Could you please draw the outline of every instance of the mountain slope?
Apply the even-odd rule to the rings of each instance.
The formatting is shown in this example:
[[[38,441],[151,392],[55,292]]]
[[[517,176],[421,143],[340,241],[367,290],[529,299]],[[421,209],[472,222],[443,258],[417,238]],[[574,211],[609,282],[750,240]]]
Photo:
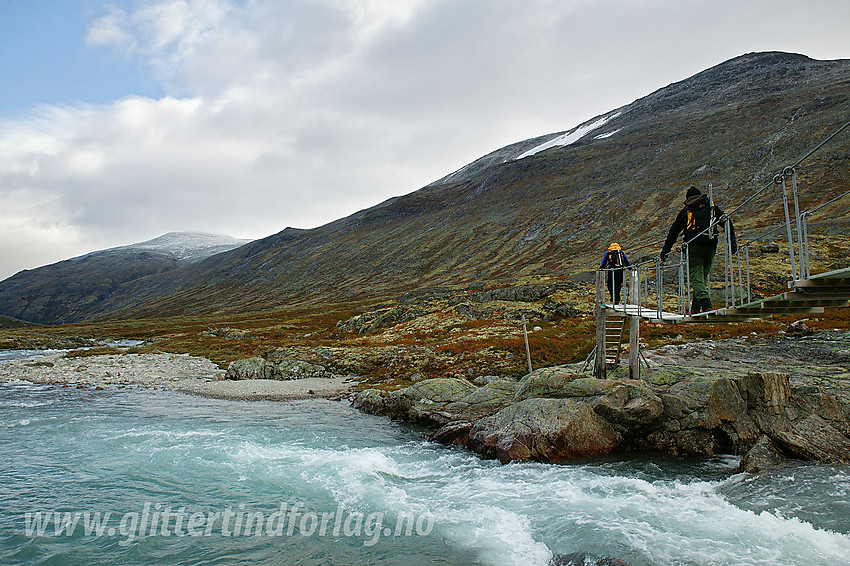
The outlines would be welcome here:
[[[93,306],[99,304],[123,284],[145,276],[164,273],[245,244],[249,241],[222,235],[172,232],[148,241],[91,253],[32,270],[24,270],[0,283],[0,312],[16,318],[38,323],[58,323],[78,320]]]
[[[78,318],[145,316],[263,310],[298,303],[318,305],[330,300],[375,300],[416,288],[456,284],[504,283],[518,278],[560,277],[592,269],[610,240],[621,241],[629,253],[656,253],[688,186],[714,184],[717,201],[728,209],[850,119],[850,61],[815,61],[804,56],[784,53],[755,53],[735,58],[571,129],[504,147],[421,189],[312,230],[291,229],[190,265],[136,279],[77,313]],[[850,162],[850,136],[845,135],[806,162],[800,173],[803,206],[849,189],[845,176]],[[744,236],[780,220],[776,191],[768,191],[743,209],[735,220]],[[828,214],[826,228],[846,226],[847,218]]]

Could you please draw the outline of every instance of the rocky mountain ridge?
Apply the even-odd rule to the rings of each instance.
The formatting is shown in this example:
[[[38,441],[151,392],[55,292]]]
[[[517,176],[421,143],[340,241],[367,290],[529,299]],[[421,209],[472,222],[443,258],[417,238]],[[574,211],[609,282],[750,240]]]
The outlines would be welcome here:
[[[22,271],[0,283],[0,311],[14,318],[36,323],[58,323],[75,321],[92,305],[100,303],[124,284],[139,278],[164,273],[240,246],[250,241],[217,234],[171,232],[148,241],[97,251],[42,267]]]
[[[95,252],[86,255],[98,254],[106,252],[133,251],[147,251],[159,253],[174,258],[180,265],[184,265],[205,259],[210,256],[225,252],[249,243],[251,239],[239,239],[227,235],[196,232],[169,232],[156,238],[146,241]]]
[[[623,242],[629,252],[655,254],[688,186],[713,184],[718,202],[727,208],[746,199],[748,195],[843,124],[850,96],[850,61],[817,61],[801,55],[770,52],[743,55],[657,91],[569,130],[526,140],[495,151],[420,190],[387,201],[315,229],[290,229],[178,269],[154,270],[126,281],[69,312],[62,320],[249,312],[328,303],[373,304],[414,289],[451,286],[462,288],[564,280],[592,270],[610,240]],[[849,189],[846,172],[850,157],[850,136],[843,136],[800,168],[801,199],[804,209]],[[736,220],[740,237],[749,238],[782,218],[776,192],[770,190],[741,210]],[[812,225],[827,233],[845,233],[849,219],[840,202],[824,210]],[[26,318],[20,313],[0,306],[0,313]],[[568,144],[551,143],[561,137]]]

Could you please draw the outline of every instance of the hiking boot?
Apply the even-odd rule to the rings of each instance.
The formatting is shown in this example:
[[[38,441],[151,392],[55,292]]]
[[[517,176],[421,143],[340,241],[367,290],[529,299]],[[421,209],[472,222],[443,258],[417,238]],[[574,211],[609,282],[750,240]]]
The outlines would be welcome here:
[[[700,305],[701,312],[707,312],[713,310],[714,310],[710,299],[703,299],[699,301]]]
[[[700,303],[697,298],[693,297],[690,312],[692,316],[701,312]]]

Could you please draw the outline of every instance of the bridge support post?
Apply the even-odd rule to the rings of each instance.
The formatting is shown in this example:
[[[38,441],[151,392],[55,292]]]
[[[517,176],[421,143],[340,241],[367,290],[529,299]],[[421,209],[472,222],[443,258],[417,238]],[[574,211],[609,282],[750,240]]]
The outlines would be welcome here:
[[[605,271],[599,270],[596,274],[595,323],[596,321],[596,348],[593,372],[593,376],[600,379],[606,378],[606,327],[605,284]]]
[[[631,316],[629,322],[629,375],[631,379],[640,380],[640,353],[639,349],[640,327],[640,316]],[[630,270],[629,275],[630,282],[629,293],[627,304],[638,304],[639,274],[638,270]]]

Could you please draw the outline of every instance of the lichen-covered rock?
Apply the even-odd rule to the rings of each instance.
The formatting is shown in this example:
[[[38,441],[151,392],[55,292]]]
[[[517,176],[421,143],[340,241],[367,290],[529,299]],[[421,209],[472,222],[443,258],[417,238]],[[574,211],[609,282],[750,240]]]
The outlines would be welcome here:
[[[613,387],[615,382],[608,379],[601,379],[589,377],[581,377],[571,381],[565,385],[564,396],[572,398],[587,398],[596,397],[604,395]]]
[[[473,420],[493,414],[511,402],[519,386],[516,381],[505,379],[495,379],[487,384],[472,391],[461,399],[446,405],[446,411],[452,414],[454,420]]]
[[[816,403],[812,412],[816,413],[823,418],[844,435],[850,438],[850,398],[837,395],[819,390],[815,399]]]
[[[688,413],[703,407],[707,404],[711,394],[711,390],[715,379],[704,377],[697,378],[680,381],[671,386],[668,391],[668,395],[678,398],[682,405],[682,409]]]
[[[820,412],[828,415],[831,422],[842,423],[846,421],[841,401],[824,394],[818,390],[794,393],[787,375],[770,372],[751,372],[744,376],[734,378],[726,377],[718,378],[702,377],[676,383],[661,395],[664,408],[661,427],[647,435],[644,446],[674,453],[709,455],[724,451],[746,452],[753,448],[764,434],[773,439],[810,414]]]
[[[663,416],[672,421],[676,422],[684,418],[694,410],[689,404],[687,399],[679,395],[668,393],[661,393],[659,396],[663,402],[664,408]]]
[[[754,377],[746,382],[735,378],[703,376],[676,383],[659,396],[664,408],[660,419],[662,426],[648,434],[642,446],[677,454],[709,455],[732,450],[749,450],[763,433],[751,415],[747,399],[753,403],[752,410],[768,413],[765,389],[765,383],[772,384],[773,380]],[[748,387],[752,389],[751,393],[746,392]],[[639,424],[631,424],[633,429]]]
[[[345,332],[355,332],[362,334],[373,332],[379,329],[389,327],[412,320],[428,313],[429,311],[423,308],[413,306],[402,305],[393,307],[386,307],[361,314],[345,321],[340,321],[336,324],[338,329]]]
[[[557,366],[555,367],[542,368],[528,374],[519,381],[519,387],[513,399],[515,403],[530,398],[563,398],[573,396],[567,387],[571,382],[582,377],[582,376],[571,371]]]
[[[594,456],[611,453],[620,446],[621,438],[611,426],[596,414],[588,404],[570,399],[549,399],[533,398],[510,404],[494,415],[479,420],[470,428],[467,444],[469,448],[488,457],[494,457],[503,462],[533,460],[547,462],[558,462],[574,458]]]
[[[442,426],[452,419],[452,415],[447,408],[449,404],[459,401],[477,389],[477,387],[468,381],[454,378],[435,378],[421,381],[410,387],[396,391],[392,394],[397,400],[400,409],[407,417],[412,422]]]
[[[814,460],[830,464],[843,464],[850,463],[850,440],[818,415],[811,415],[796,424],[789,430],[777,433],[773,438],[780,446],[797,456],[807,460]]]
[[[702,377],[677,383],[669,389],[663,398],[665,417],[678,420],[681,429],[713,429],[738,420],[746,411],[746,406],[735,383],[727,378],[718,378]]]
[[[832,463],[850,461],[850,398],[841,386],[841,373],[834,379],[826,375],[807,381],[795,377],[794,388],[786,374],[760,371],[743,374],[740,369],[673,367],[661,381],[642,382],[622,378],[602,380],[580,374],[577,366],[556,366],[529,373],[518,382],[508,379],[479,379],[480,389],[464,379],[430,379],[391,394],[371,393],[356,402],[367,412],[376,412],[439,428],[433,438],[444,443],[461,445],[502,461],[525,460],[554,461],[621,450],[653,449],[672,454],[711,455],[722,453],[746,454],[743,470],[761,470],[792,457]]]
[[[323,366],[300,360],[289,359],[283,360],[274,365],[271,378],[281,380],[288,380],[310,378],[324,378],[331,377],[332,374]]]
[[[274,364],[260,357],[252,357],[231,362],[226,373],[226,378],[234,380],[249,379],[270,379],[274,371]]]
[[[664,413],[664,402],[648,386],[640,382],[632,380],[621,380],[612,383],[606,393],[594,406],[594,411],[621,432],[633,434],[651,424]]]
[[[473,384],[480,386],[484,386],[497,379],[504,379],[499,376],[493,375],[486,375],[477,377],[473,380]]]

